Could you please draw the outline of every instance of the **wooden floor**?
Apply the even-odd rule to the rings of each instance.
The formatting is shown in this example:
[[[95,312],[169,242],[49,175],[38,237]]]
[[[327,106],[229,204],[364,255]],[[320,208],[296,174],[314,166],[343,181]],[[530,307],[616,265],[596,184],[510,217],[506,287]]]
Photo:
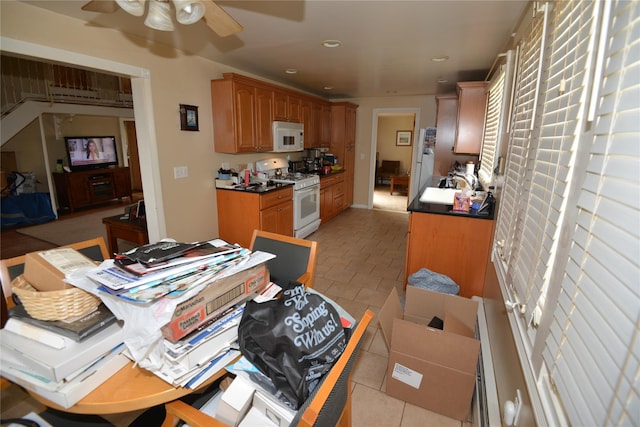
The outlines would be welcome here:
[[[0,259],[5,259],[23,255],[29,252],[44,250],[57,247],[57,245],[32,237],[17,232],[17,228],[24,228],[24,226],[20,226],[15,228],[5,229],[0,232]],[[116,201],[99,206],[99,207],[77,211],[71,214],[64,214],[58,219],[68,219],[78,217],[99,211],[111,209],[117,206],[126,206],[138,201],[142,198],[142,193],[134,193],[131,200],[125,199],[121,201]]]

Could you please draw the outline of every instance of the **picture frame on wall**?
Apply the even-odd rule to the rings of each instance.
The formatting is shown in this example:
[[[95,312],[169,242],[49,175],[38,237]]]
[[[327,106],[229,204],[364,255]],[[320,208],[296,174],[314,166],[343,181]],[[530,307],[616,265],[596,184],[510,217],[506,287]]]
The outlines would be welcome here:
[[[406,131],[396,131],[396,145],[399,146],[411,146],[412,142],[412,131],[408,130],[404,130]]]
[[[198,116],[198,107],[191,105],[181,104],[179,109],[180,113],[180,122],[181,130],[186,131],[199,131]]]

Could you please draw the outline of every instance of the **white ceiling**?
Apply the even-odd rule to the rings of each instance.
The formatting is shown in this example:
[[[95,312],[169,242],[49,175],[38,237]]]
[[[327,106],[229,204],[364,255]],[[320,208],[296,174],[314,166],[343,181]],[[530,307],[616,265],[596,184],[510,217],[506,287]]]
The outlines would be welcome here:
[[[244,27],[244,32],[223,39],[210,31],[203,21],[186,27],[175,22],[176,31],[168,33],[149,29],[143,25],[144,17],[134,17],[119,9],[114,13],[85,12],[80,9],[85,0],[20,0],[27,3],[86,21],[86,25],[115,28],[125,33],[138,35],[151,41],[149,48],[153,52],[153,43],[168,44],[189,53],[198,55],[329,98],[418,95],[454,92],[456,81],[481,80],[485,78],[497,55],[502,51],[524,10],[527,0],[471,1],[388,0],[384,1],[358,0],[216,1]],[[334,49],[322,48],[321,41],[335,38],[343,42],[341,47]],[[430,58],[445,55],[450,59],[444,62],[433,62]],[[284,69],[297,68],[298,75],[286,75]],[[446,79],[448,83],[438,83],[438,79]],[[332,86],[333,90],[325,90],[324,86]]]

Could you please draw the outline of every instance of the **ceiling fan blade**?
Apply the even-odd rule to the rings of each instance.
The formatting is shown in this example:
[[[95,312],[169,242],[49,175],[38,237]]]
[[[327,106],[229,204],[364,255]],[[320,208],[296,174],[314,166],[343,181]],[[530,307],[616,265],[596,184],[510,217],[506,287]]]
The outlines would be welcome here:
[[[105,13],[111,13],[115,12],[118,8],[117,3],[113,0],[91,0],[82,6],[81,9],[87,11]]]
[[[224,37],[238,33],[242,31],[243,27],[218,5],[212,1],[204,0],[205,10],[204,19],[207,25],[216,33],[220,36]]]

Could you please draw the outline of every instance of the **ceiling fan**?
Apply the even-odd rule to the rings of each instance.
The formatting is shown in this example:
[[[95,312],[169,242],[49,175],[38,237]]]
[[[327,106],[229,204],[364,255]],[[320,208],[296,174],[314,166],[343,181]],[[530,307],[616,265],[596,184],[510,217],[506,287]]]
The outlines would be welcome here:
[[[164,31],[173,31],[173,22],[171,16],[171,3],[174,7],[177,21],[185,25],[192,24],[203,18],[208,27],[221,37],[232,35],[242,31],[243,27],[226,12],[212,0],[91,0],[82,6],[82,10],[105,13],[114,13],[120,7],[129,13],[136,16],[142,16],[145,12],[146,2],[149,6],[144,24],[151,28]]]

